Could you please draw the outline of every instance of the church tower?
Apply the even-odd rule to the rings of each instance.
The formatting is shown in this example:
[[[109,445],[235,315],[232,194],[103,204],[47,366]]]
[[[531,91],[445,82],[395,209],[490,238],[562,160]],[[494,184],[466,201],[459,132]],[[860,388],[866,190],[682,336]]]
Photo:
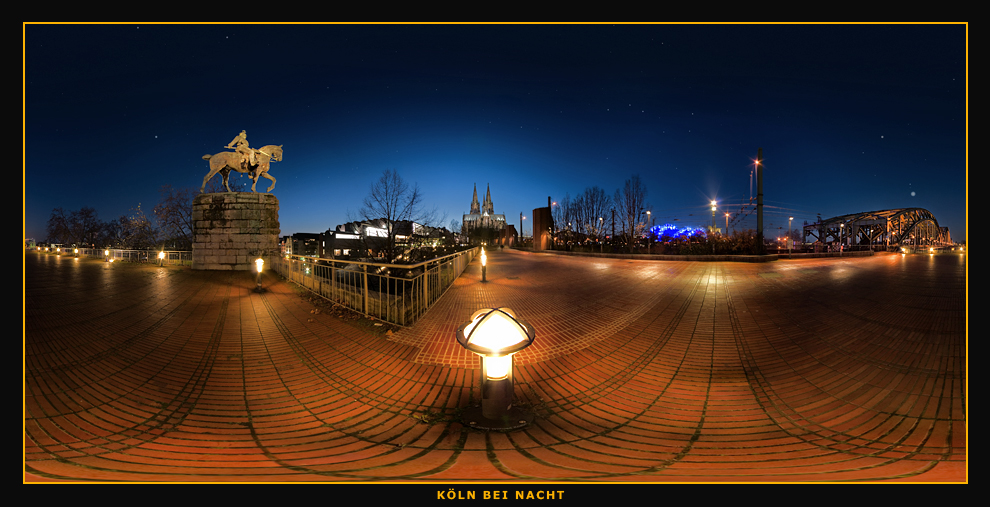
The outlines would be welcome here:
[[[490,185],[489,183],[486,193],[485,201],[482,209],[482,213],[489,215],[494,215],[494,209],[490,194]]]
[[[464,235],[474,234],[474,241],[493,241],[501,231],[505,229],[506,222],[504,214],[495,214],[494,206],[491,198],[490,185],[489,183],[483,202],[479,203],[477,186],[475,182],[470,214],[463,214],[461,229]]]
[[[481,212],[478,200],[476,185],[475,183],[473,198],[471,205],[470,212],[472,214],[480,214]]]

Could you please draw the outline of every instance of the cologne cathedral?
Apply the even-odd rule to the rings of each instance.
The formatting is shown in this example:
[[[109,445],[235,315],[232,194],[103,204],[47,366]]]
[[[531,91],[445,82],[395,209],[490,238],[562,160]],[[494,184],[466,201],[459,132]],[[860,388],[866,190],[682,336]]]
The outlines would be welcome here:
[[[490,194],[490,186],[487,190],[483,204],[479,204],[476,184],[469,214],[464,214],[462,221],[462,232],[464,235],[471,236],[473,232],[483,229],[488,229],[498,231],[496,235],[502,231],[506,225],[505,214],[495,214],[493,205]]]

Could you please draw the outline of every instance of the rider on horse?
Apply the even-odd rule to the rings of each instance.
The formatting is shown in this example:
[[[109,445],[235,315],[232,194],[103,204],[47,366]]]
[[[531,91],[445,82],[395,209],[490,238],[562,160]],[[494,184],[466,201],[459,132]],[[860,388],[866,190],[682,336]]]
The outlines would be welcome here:
[[[244,161],[249,163],[247,164],[252,167],[257,165],[255,150],[249,147],[246,137],[246,131],[244,129],[225,147],[229,149],[233,149],[242,155]]]

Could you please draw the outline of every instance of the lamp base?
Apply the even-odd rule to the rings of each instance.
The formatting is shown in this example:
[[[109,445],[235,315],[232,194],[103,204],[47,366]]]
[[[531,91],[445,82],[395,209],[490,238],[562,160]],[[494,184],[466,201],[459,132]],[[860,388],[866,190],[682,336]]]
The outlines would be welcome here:
[[[522,428],[532,424],[534,418],[534,414],[526,410],[516,407],[510,407],[503,416],[497,419],[488,418],[483,415],[481,405],[464,408],[461,419],[466,426],[481,430],[498,431],[509,431]]]

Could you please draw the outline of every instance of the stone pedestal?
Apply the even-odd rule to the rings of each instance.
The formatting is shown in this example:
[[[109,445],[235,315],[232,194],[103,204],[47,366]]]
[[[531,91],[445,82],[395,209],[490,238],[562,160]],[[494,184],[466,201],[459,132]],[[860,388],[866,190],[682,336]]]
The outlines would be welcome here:
[[[280,230],[278,213],[279,205],[277,198],[269,193],[239,192],[200,194],[194,198],[192,207],[193,237],[192,270],[254,270],[254,260],[261,255],[279,255],[278,239]]]

